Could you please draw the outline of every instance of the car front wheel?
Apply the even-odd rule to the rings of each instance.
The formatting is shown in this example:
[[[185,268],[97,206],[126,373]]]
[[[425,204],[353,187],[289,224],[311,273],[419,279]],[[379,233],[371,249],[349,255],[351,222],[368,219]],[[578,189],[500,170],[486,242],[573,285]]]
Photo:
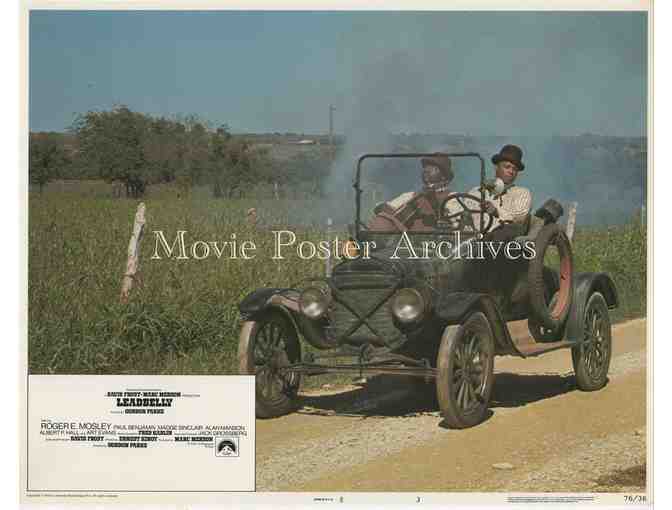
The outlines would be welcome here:
[[[240,336],[238,351],[239,373],[246,375],[255,375],[256,416],[260,418],[271,418],[287,414],[294,410],[301,377],[297,374],[285,372],[281,369],[289,364],[301,362],[300,342],[293,324],[281,311],[273,310],[265,313],[255,321],[248,321],[243,324]]]
[[[482,312],[473,312],[461,326],[447,326],[442,337],[437,360],[437,375],[436,382],[437,398],[442,415],[450,428],[461,429],[471,427],[483,421],[487,412],[491,394],[494,375],[494,337],[488,320]]]

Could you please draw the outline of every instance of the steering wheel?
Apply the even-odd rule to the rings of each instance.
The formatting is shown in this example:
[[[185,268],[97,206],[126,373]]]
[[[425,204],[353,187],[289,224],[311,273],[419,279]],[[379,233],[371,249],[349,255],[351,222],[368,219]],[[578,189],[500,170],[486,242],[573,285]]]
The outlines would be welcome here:
[[[441,216],[441,221],[446,221],[455,220],[459,218],[460,228],[464,226],[467,221],[470,223],[475,232],[483,234],[487,233],[491,227],[494,221],[494,217],[486,212],[480,207],[481,201],[481,197],[465,192],[457,192],[451,194],[441,205],[441,211],[445,211],[447,203],[454,200],[459,204],[462,210],[446,215]],[[482,214],[487,218],[482,229],[475,227],[472,214]],[[467,206],[465,199],[478,202],[479,207],[477,208]],[[465,217],[466,213],[468,220]]]

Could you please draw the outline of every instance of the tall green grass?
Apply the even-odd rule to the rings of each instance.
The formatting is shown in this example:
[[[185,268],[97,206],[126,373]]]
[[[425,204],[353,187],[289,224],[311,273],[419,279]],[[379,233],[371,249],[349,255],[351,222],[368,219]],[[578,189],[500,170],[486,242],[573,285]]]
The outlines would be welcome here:
[[[614,279],[619,295],[619,308],[612,313],[612,320],[619,321],[646,315],[647,287],[647,231],[640,225],[638,217],[624,225],[598,228],[588,228],[578,229],[573,240],[574,265],[577,271],[596,272],[606,272]]]
[[[272,261],[273,238],[270,230],[251,228],[245,221],[245,212],[253,203],[206,200],[147,200],[147,232],[141,246],[140,275],[128,305],[119,305],[120,282],[125,269],[126,252],[137,201],[81,198],[72,201],[57,194],[31,195],[29,209],[29,366],[33,373],[231,373],[234,367],[238,321],[237,305],[248,292],[263,286],[290,286],[310,275],[323,274],[323,261],[298,259],[294,251],[286,250],[286,261]],[[187,240],[224,241],[235,231],[238,241],[253,240],[257,247],[255,260],[209,258],[202,260],[150,259],[156,246],[152,230],[162,230],[171,244],[178,230],[188,230]],[[299,239],[319,240],[320,233],[309,229],[297,232]],[[288,210],[291,205],[274,202],[274,208]]]
[[[324,262],[318,259],[302,260],[290,249],[284,261],[272,261],[273,240],[271,228],[287,228],[287,219],[305,210],[305,215],[319,207],[318,201],[288,201],[216,200],[203,193],[176,200],[172,194],[147,198],[147,231],[141,247],[140,275],[127,306],[119,304],[119,294],[136,201],[47,192],[31,194],[29,201],[29,300],[28,319],[29,365],[31,373],[90,374],[224,374],[236,372],[236,353],[239,324],[237,305],[248,292],[263,286],[292,286],[303,279],[324,274]],[[577,231],[575,242],[576,268],[583,271],[608,271],[615,279],[621,296],[620,320],[646,313],[646,234],[634,224],[611,229]],[[235,231],[238,241],[251,240],[257,245],[255,260],[212,258],[201,260],[151,259],[155,246],[154,230],[162,230],[170,243],[179,229],[188,231],[187,240],[224,241]],[[295,230],[299,240],[324,240],[324,233],[313,226]],[[262,228],[253,228],[246,223],[245,212],[249,207],[258,207]]]

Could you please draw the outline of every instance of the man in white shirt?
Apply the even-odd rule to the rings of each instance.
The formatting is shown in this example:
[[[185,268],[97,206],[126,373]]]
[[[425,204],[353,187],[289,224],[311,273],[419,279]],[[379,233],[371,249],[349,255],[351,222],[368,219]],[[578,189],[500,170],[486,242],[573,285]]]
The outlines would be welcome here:
[[[492,155],[492,161],[495,166],[495,177],[501,179],[504,184],[504,191],[488,198],[495,209],[491,211],[495,217],[491,229],[492,230],[503,224],[521,224],[526,221],[530,212],[532,201],[531,193],[527,188],[514,185],[517,175],[524,170],[525,166],[522,161],[523,152],[517,145],[505,145],[498,154]]]
[[[495,177],[501,179],[505,189],[497,191],[486,191],[486,197],[487,203],[486,208],[485,225],[489,220],[489,216],[494,217],[489,232],[493,231],[505,225],[512,225],[512,228],[504,229],[518,236],[522,233],[523,227],[528,218],[532,203],[531,192],[526,188],[514,184],[518,174],[524,170],[525,166],[522,160],[523,153],[520,147],[513,145],[504,145],[498,154],[493,155],[491,160],[495,167]],[[455,200],[449,200],[446,204],[445,214],[455,214],[455,209],[460,207]],[[479,204],[475,200],[471,201],[464,200],[467,206],[474,209],[479,209]],[[480,187],[470,189],[469,194],[480,197]],[[479,215],[474,215],[474,226],[479,224]]]

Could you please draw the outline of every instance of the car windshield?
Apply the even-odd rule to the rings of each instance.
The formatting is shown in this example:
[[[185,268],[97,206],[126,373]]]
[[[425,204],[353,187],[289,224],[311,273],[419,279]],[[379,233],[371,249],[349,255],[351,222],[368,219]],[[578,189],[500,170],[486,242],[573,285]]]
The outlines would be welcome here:
[[[361,156],[355,173],[356,205],[356,220],[359,228],[353,228],[353,235],[361,240],[379,240],[379,245],[387,245],[390,240],[397,240],[402,232],[407,232],[410,237],[434,238],[453,235],[457,230],[467,236],[473,236],[479,231],[481,214],[465,213],[464,206],[480,211],[480,200],[469,200],[467,196],[453,197],[454,192],[468,193],[478,189],[484,178],[484,166],[482,158],[476,153],[421,153],[417,154],[382,154]]]

